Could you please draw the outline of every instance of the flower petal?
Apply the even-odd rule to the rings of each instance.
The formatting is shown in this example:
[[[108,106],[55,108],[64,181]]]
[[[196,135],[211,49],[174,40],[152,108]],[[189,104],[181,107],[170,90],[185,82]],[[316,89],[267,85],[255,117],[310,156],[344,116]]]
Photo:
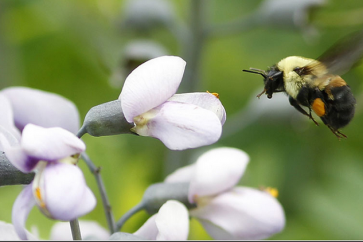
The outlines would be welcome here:
[[[4,151],[5,149],[5,147],[15,146],[19,146],[20,138],[20,134],[19,132],[19,137],[14,136],[14,133],[9,132],[9,130],[0,125],[0,151]]]
[[[52,218],[67,221],[72,220],[92,211],[96,204],[96,200],[93,194],[87,186],[81,170],[76,166],[68,164],[58,163],[49,163],[45,169],[41,178],[39,189],[39,193],[42,198],[47,211]],[[41,211],[45,211],[40,205]]]
[[[160,140],[171,150],[180,150],[208,145],[215,143],[220,138],[222,130],[221,124],[217,116],[212,112],[194,105],[175,102],[167,102],[152,110],[158,114],[148,121],[146,134],[152,137],[158,138]]]
[[[226,113],[224,108],[221,102],[217,97],[210,93],[204,92],[195,92],[197,93],[193,93],[177,94],[173,95],[168,101],[173,101],[192,104],[203,108],[213,112],[217,115],[223,125],[225,123],[226,117]]]
[[[10,101],[7,99],[5,95],[1,94],[1,91],[0,93],[0,114],[1,112],[0,119],[0,126],[1,126],[9,132],[16,138],[17,138],[19,141],[21,136],[19,130],[15,127],[13,113]]]
[[[159,232],[157,236],[157,240],[187,240],[189,232],[189,216],[187,208],[181,203],[175,200],[169,200],[161,207],[157,215],[156,214],[155,222]]]
[[[0,241],[9,241],[20,240],[19,236],[17,234],[13,225],[12,224],[1,221],[0,222]],[[26,234],[29,240],[40,240],[37,238],[33,235],[30,232],[26,231]]]
[[[195,168],[195,164],[191,164],[191,165],[186,166],[178,169],[172,173],[167,176],[164,181],[164,182],[169,183],[189,182],[191,181]]]
[[[249,161],[249,156],[244,151],[234,148],[222,147],[210,150],[201,155],[196,162],[195,172],[194,173],[190,183],[189,194],[189,200],[191,203],[195,202],[195,199],[199,197],[214,195],[225,191],[231,188],[238,183],[244,172]]]
[[[59,95],[52,93],[25,87],[10,87],[2,90],[1,93],[5,95],[10,101],[14,112],[15,125],[21,130],[25,127],[26,124],[31,123],[44,127],[61,127],[75,134],[78,132],[79,126],[79,114],[75,105],[67,99]]]
[[[80,153],[85,150],[85,144],[80,139],[70,132],[64,129],[56,127],[57,128],[45,128],[31,124],[29,124],[24,128],[21,143],[22,147],[27,155],[40,160],[51,161],[59,160],[68,156]]]
[[[133,234],[144,238],[148,240],[186,240],[188,236],[189,230],[189,217],[187,208],[181,203],[175,200],[169,200],[161,206],[157,214],[154,215],[147,220],[139,230]]]
[[[107,240],[110,236],[109,232],[95,221],[79,220],[79,224],[82,237],[83,240]],[[56,240],[61,241],[68,240],[66,241],[73,240],[73,239],[70,228],[69,222],[56,222],[51,229],[50,236],[50,240]]]
[[[151,109],[156,107],[163,103],[173,95],[177,90],[181,82],[184,70],[186,64],[184,60],[179,57],[173,56],[162,56],[150,60],[137,67],[126,79],[123,88],[119,97],[121,101],[121,106],[124,113],[125,117],[128,122],[133,122],[133,118],[150,110]]]
[[[156,214],[155,214],[149,218],[134,234],[135,235],[143,238],[146,240],[156,240],[158,233],[158,229],[155,222]]]
[[[283,209],[279,202],[267,192],[245,187],[237,187],[229,191],[221,194],[211,199],[209,203],[204,206],[198,207],[190,211],[191,215],[199,219],[205,227],[209,234],[215,239],[219,239],[230,240],[234,239],[243,240],[249,240],[264,239],[269,237],[276,233],[281,232],[285,225],[285,217]]]
[[[32,171],[36,166],[39,161],[39,159],[33,158],[27,155],[24,151],[20,146],[13,146],[15,147],[6,146],[4,149],[5,154],[8,159],[16,168],[25,173],[28,173]],[[0,138],[1,143],[3,139],[2,137],[1,137]]]
[[[27,239],[27,235],[25,227],[25,224],[29,213],[35,204],[35,201],[33,197],[32,190],[32,183],[31,183],[22,190],[22,191],[16,199],[13,206],[12,211],[12,222],[17,233],[20,239],[25,240]]]

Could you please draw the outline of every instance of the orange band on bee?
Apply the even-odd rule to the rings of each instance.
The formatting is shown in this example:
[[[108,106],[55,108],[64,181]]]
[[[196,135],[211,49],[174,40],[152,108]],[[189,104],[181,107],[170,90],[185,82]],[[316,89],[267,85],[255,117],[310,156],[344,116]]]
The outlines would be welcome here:
[[[325,114],[325,105],[323,101],[319,98],[316,98],[313,102],[311,106],[314,112],[320,117],[324,116]]]

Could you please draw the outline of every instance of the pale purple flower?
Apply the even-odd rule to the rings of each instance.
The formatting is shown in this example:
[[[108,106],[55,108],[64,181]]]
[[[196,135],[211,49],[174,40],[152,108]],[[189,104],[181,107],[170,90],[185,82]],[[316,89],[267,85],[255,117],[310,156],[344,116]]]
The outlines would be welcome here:
[[[0,119],[0,133],[4,135],[10,144],[16,144],[20,138],[21,136],[20,132],[19,131],[15,126],[13,117],[13,113],[12,109],[11,104],[7,97],[0,93],[0,114],[1,112]],[[0,141],[0,151],[3,151],[3,147]]]
[[[160,140],[170,149],[175,150],[179,150],[207,145],[214,143],[220,138],[222,130],[222,126],[225,122],[226,116],[224,108],[219,99],[212,94],[208,93],[197,93],[175,94],[181,82],[186,62],[179,57],[173,56],[162,56],[148,61],[139,66],[127,77],[120,95],[121,104],[124,115],[127,121],[135,124],[133,131],[139,135],[155,137]]]
[[[35,204],[44,214],[50,218],[67,221],[72,220],[89,212],[95,207],[96,203],[95,197],[86,184],[82,171],[75,165],[78,160],[78,155],[85,150],[85,145],[80,139],[70,132],[61,128],[45,128],[31,124],[27,124],[23,130],[21,138],[18,144],[11,145],[6,137],[0,133],[0,141],[7,157],[12,164],[21,171],[25,173],[34,171],[36,174],[33,181],[27,186],[24,189],[17,198],[13,206],[12,215],[12,221],[18,235],[22,239],[26,239],[25,224],[28,214]]]
[[[197,207],[189,211],[190,215],[198,219],[210,235],[215,239],[233,240],[258,239],[265,239],[276,233],[280,232],[284,228],[285,222],[285,217],[283,209],[279,202],[269,192],[246,187],[235,187],[243,174],[249,161],[248,155],[240,149],[224,147],[210,150],[199,157],[195,164],[179,169],[165,179],[166,182],[190,182],[189,191],[189,202],[197,204]]]
[[[10,87],[1,90],[0,95],[3,95],[10,101],[13,112],[13,116],[16,127],[21,130],[29,123],[35,124],[45,128],[54,127],[61,127],[75,134],[79,131],[79,114],[76,106],[69,100],[57,94],[26,87]]]
[[[144,238],[148,240],[187,240],[189,232],[189,217],[187,208],[183,204],[178,201],[173,200],[169,200],[159,209],[158,213],[149,218],[141,228],[134,233],[134,235]]]

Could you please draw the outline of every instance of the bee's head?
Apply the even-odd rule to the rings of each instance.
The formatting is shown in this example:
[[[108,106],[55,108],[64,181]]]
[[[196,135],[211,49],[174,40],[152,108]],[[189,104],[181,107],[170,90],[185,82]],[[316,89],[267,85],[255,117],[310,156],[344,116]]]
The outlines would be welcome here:
[[[266,94],[269,99],[272,98],[272,94],[275,92],[279,92],[284,91],[283,74],[283,72],[279,70],[275,67],[271,67],[267,72],[259,69],[251,68],[249,69],[251,70],[243,70],[243,71],[262,75],[264,78],[264,82],[265,88],[264,86],[264,91],[260,94],[257,96],[260,97],[263,93],[267,93]]]

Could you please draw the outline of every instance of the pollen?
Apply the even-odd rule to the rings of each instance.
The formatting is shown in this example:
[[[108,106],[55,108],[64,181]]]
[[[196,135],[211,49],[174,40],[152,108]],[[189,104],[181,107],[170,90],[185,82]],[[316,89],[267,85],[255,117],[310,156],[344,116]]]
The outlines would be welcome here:
[[[311,108],[312,106],[313,111],[320,117],[324,116],[325,114],[325,105],[323,101],[320,98],[316,98],[313,102]]]
[[[268,187],[264,189],[263,190],[269,193],[271,194],[269,195],[271,195],[276,198],[277,198],[279,194],[278,195],[278,190],[275,188]]]
[[[219,94],[217,93],[212,92],[212,93],[207,90],[206,92],[211,94],[215,96],[215,97],[219,99]]]
[[[34,194],[39,202],[39,204],[41,208],[45,208],[45,204],[42,198],[41,192],[39,187],[35,189],[35,194]]]

